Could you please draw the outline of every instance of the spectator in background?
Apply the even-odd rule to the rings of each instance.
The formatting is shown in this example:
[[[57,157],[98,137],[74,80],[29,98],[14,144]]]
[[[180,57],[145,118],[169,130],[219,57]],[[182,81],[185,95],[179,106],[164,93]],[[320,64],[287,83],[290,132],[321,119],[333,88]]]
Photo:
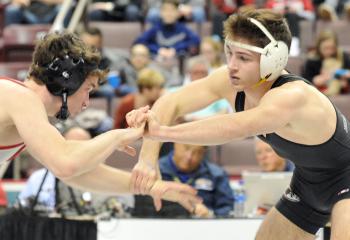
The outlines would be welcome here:
[[[147,47],[141,44],[133,45],[130,51],[130,57],[120,53],[103,48],[103,36],[101,30],[95,27],[89,27],[80,34],[81,39],[88,45],[96,48],[101,52],[102,58],[100,64],[100,68],[105,69],[109,69],[109,73],[107,77],[107,82],[91,95],[94,96],[108,96],[106,97],[122,96],[126,95],[137,90],[137,86],[136,81],[138,72],[150,64],[151,60],[149,51]]]
[[[105,52],[103,49],[103,37],[102,33],[100,29],[95,27],[90,27],[85,29],[84,30],[84,31],[80,33],[80,37],[84,42],[86,44],[91,47],[95,48],[99,50],[102,56],[102,58],[100,62],[100,68],[103,69],[110,69],[111,61],[106,55],[105,57]]]
[[[114,128],[127,128],[128,126],[125,118],[126,114],[134,109],[147,105],[152,106],[155,101],[160,97],[165,81],[164,77],[158,71],[148,68],[144,68],[146,69],[142,69],[138,75],[137,84],[139,92],[134,93],[130,94],[122,98],[116,109],[115,113],[114,122]]]
[[[112,61],[113,57],[110,57],[110,55],[108,55],[108,51],[105,51],[103,47],[103,37],[102,33],[100,29],[95,27],[89,27],[83,30],[80,34],[80,38],[82,39],[84,43],[93,48],[95,48],[99,50],[101,54],[101,60],[99,64],[99,68],[102,69],[107,69],[111,71],[115,71],[117,67],[117,63],[116,61]],[[115,96],[114,92],[114,88],[110,85],[108,81],[105,81],[107,82],[102,85],[95,91],[91,94],[91,97],[103,97],[112,98]]]
[[[55,0],[51,1],[39,0],[34,1],[28,0],[12,0],[10,4],[5,8],[5,25],[16,24],[47,24],[52,23],[59,11],[64,0]],[[67,25],[71,16],[71,12],[69,12],[64,20],[64,24]]]
[[[346,1],[348,2],[344,3],[343,7],[343,11],[345,16],[345,19],[348,21],[350,21],[350,1],[348,0]]]
[[[165,78],[161,72],[153,68],[144,68],[138,73],[137,80],[137,85],[138,91],[129,94],[123,97],[117,105],[114,116],[114,129],[123,128],[129,128],[125,118],[126,114],[136,108],[148,105],[152,106],[155,101],[159,98],[162,93],[165,82]],[[166,143],[162,145],[159,156],[163,156],[170,152],[173,148],[173,143]]]
[[[189,59],[186,64],[186,72],[184,81],[183,85],[189,84],[197,80],[204,78],[208,75],[211,68],[209,63],[205,57],[201,56],[196,56]],[[183,117],[187,121],[191,121],[198,120],[212,116],[216,114],[222,114],[227,113],[232,111],[230,104],[225,99],[221,99],[204,108],[199,111],[187,114]],[[167,89],[170,91],[175,91],[179,89],[178,87]]]
[[[342,14],[345,14],[345,18],[347,15],[347,9],[350,2],[349,0],[314,0],[315,7],[317,10],[318,19],[325,21],[333,21],[337,20],[342,17]]]
[[[327,2],[334,2],[332,1],[326,1],[323,3],[318,5],[317,10],[317,18],[320,20],[327,22],[331,22],[336,21],[339,19],[337,14],[335,10],[334,4],[330,4]]]
[[[212,34],[217,36],[221,38],[222,40],[223,26],[223,22],[232,14],[238,11],[239,8],[243,6],[244,7],[250,7],[255,8],[256,4],[259,0],[213,0],[212,3],[214,7],[213,10],[212,17],[212,21],[213,27]]]
[[[313,5],[312,0],[267,0],[265,6],[267,8],[271,9],[284,15],[289,25],[292,36],[292,41],[291,46],[289,51],[291,56],[298,56],[300,53],[300,46],[299,42],[300,36],[300,29],[299,22],[304,19],[312,22],[315,18],[315,14]]]
[[[269,172],[289,171],[293,171],[294,169],[294,164],[288,160],[284,159],[277,154],[270,145],[261,140],[257,138],[255,138],[255,153],[257,161],[263,172]]]
[[[159,161],[159,163],[162,179],[170,181],[175,181],[189,184],[198,190],[198,195],[203,199],[203,203],[197,204],[193,214],[189,213],[177,204],[165,202],[160,212],[156,212],[152,204],[152,200],[146,196],[136,196],[135,203],[135,208],[134,215],[141,217],[186,217],[190,216],[206,218],[213,217],[227,217],[233,209],[234,202],[233,193],[229,183],[229,178],[222,168],[210,162],[206,151],[206,147],[202,146],[189,145],[185,144],[174,143],[174,151],[163,157]]]
[[[131,62],[125,54],[120,54],[122,52],[109,49],[105,49],[103,46],[103,37],[102,33],[100,29],[95,27],[89,27],[84,30],[80,35],[81,39],[87,44],[92,47],[96,48],[101,52],[102,58],[100,62],[100,69],[109,69],[109,74],[108,74],[106,83],[101,86],[89,96],[94,97],[107,97],[110,102],[114,96],[123,96],[131,92],[135,91],[136,87],[135,80],[136,76],[136,72],[134,67],[139,68],[137,63],[133,64],[133,52],[141,51],[139,52],[145,51],[147,56],[149,55],[148,50],[146,47],[141,46],[139,51],[139,46],[134,46],[135,50],[132,49],[131,58]],[[140,67],[140,68],[144,65],[142,62]],[[148,57],[144,58],[147,59]]]
[[[198,24],[199,24],[203,23],[206,19],[205,8],[206,1],[204,0],[180,0],[179,10],[180,14],[180,17],[185,19],[186,20],[192,20]],[[147,1],[148,9],[146,19],[149,23],[156,24],[160,19],[160,11],[162,0],[149,0]]]
[[[178,21],[180,14],[178,9],[179,3],[177,0],[163,0],[160,13],[161,17],[161,21],[160,21],[149,29],[144,32],[136,39],[135,43],[140,43],[146,45],[149,49],[151,53],[162,61],[162,59],[171,59],[183,55],[193,55],[198,53],[198,49],[200,41],[199,36],[195,33],[189,29],[182,23]]]
[[[116,56],[116,60],[117,66],[115,71],[113,68],[108,76],[113,78],[109,80],[110,84],[115,88],[117,96],[124,96],[130,93],[137,92],[137,77],[139,72],[143,69],[151,65],[152,61],[149,50],[145,45],[141,44],[136,44],[131,47],[130,52],[130,56],[121,56],[123,55]],[[116,81],[111,81],[114,77]]]
[[[113,0],[115,1],[107,0],[97,0],[92,2],[89,7],[88,12],[89,10],[88,16],[90,21],[140,21],[142,18],[141,14],[142,6],[142,0]]]
[[[210,66],[210,71],[211,71],[220,67],[225,64],[223,60],[223,55],[222,57],[223,51],[223,45],[220,39],[216,37],[212,36],[213,37],[206,37],[202,39],[200,46],[200,55],[202,55],[209,62]]]
[[[310,81],[321,91],[328,95],[335,95],[350,92],[348,80],[350,77],[349,71],[350,67],[350,55],[339,48],[336,34],[332,31],[322,31],[318,36],[316,43],[316,50],[309,53],[304,68],[303,77]]]

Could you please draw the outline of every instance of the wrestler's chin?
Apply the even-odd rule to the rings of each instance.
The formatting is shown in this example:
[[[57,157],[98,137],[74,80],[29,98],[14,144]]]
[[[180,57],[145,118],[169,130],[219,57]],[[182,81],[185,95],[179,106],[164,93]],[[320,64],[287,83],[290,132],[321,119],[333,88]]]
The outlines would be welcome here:
[[[239,84],[235,84],[231,82],[231,85],[232,89],[238,92],[245,90],[244,89],[244,87],[243,86]]]
[[[81,110],[77,110],[75,111],[70,111],[70,117],[75,117],[81,112],[83,111]]]

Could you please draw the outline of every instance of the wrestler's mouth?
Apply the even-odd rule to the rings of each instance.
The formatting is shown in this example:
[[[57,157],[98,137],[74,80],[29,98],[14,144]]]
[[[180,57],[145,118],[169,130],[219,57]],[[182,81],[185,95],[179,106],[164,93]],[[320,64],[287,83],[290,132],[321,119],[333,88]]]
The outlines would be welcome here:
[[[230,75],[230,80],[232,84],[238,84],[240,80],[240,78],[232,75]]]

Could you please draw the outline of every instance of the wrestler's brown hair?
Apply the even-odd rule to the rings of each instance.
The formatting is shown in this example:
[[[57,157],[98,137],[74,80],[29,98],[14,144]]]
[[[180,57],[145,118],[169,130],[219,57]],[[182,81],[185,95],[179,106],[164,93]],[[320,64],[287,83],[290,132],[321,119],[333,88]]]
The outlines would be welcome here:
[[[237,14],[232,14],[224,23],[224,36],[229,38],[233,40],[242,39],[248,40],[251,45],[257,46],[262,48],[266,46],[270,41],[266,35],[253,23],[248,20],[248,18],[253,18],[260,22],[270,33],[277,41],[283,41],[290,48],[292,36],[290,30],[286,21],[281,14],[275,12],[271,10],[265,9],[252,10],[248,9],[248,10],[240,12]]]

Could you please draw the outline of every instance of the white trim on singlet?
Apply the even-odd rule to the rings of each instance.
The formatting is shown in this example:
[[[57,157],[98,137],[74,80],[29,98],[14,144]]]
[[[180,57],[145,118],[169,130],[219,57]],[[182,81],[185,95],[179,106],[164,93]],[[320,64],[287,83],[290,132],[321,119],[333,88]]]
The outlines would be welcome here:
[[[22,143],[18,144],[9,146],[0,146],[0,164],[4,162],[4,161],[8,161],[14,159],[25,147],[24,143]]]
[[[25,147],[24,143],[20,143],[16,144],[7,146],[0,146],[0,164],[1,164],[5,161],[9,161],[15,158]],[[13,79],[6,77],[2,77],[1,75],[0,80],[7,80],[15,83],[21,86],[26,87],[23,83],[23,82]]]

